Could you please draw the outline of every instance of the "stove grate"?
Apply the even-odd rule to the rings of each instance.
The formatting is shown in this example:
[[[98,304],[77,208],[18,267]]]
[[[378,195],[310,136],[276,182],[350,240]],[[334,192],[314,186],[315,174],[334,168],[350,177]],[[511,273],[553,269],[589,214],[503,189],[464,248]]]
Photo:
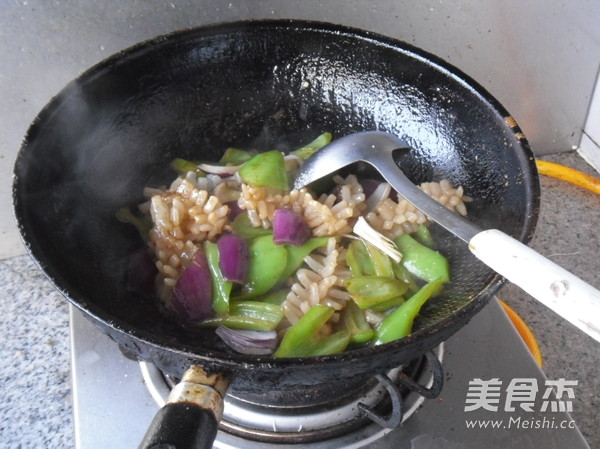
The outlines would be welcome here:
[[[443,344],[423,356],[406,365],[376,376],[363,385],[354,388],[340,397],[323,402],[321,397],[327,386],[311,390],[302,390],[304,401],[298,401],[298,394],[291,393],[292,403],[288,399],[279,403],[270,396],[266,401],[260,401],[257,395],[245,396],[229,391],[225,398],[223,418],[220,424],[220,430],[248,440],[280,444],[310,443],[334,438],[373,423],[389,429],[397,428],[415,412],[425,399],[432,399],[440,394],[443,383]],[[153,365],[146,362],[140,362],[143,378],[152,396],[159,406],[163,406],[172,387],[177,384],[177,380],[164,375]]]

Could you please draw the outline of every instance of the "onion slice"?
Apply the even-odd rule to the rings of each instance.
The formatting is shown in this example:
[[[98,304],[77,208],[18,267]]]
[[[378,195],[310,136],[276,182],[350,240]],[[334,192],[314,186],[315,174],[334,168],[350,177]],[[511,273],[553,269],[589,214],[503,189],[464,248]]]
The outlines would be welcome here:
[[[194,257],[193,261],[183,272],[180,276],[173,290],[171,301],[171,307],[178,317],[185,322],[193,322],[205,319],[213,315],[212,306],[212,281],[210,272],[205,254],[200,249]]]
[[[223,340],[225,344],[237,352],[249,355],[269,355],[274,352],[278,344],[277,331],[265,331],[243,330],[232,329],[221,324],[215,331],[218,336]]]
[[[219,267],[224,278],[229,281],[241,284],[245,283],[247,277],[249,266],[249,256],[248,247],[244,239],[234,234],[224,234],[218,239],[217,244],[219,255]]]
[[[392,190],[390,185],[384,182],[380,182],[370,195],[369,194],[366,201],[367,207],[365,214],[372,211],[377,207],[380,202],[389,197]]]
[[[279,245],[283,244],[287,244],[295,246],[302,246],[312,235],[312,231],[302,216],[291,210],[287,209],[276,209],[274,215],[272,224],[273,230],[273,239],[275,243]]]
[[[221,165],[202,163],[198,165],[200,169],[207,173],[213,174],[221,176],[230,176],[236,173],[240,169],[241,165]]]

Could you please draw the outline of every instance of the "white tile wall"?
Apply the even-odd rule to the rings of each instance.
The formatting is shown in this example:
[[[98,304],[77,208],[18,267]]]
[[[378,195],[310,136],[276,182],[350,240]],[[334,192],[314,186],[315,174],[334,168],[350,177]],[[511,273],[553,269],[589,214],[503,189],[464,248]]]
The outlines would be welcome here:
[[[600,172],[600,72],[597,80],[585,126],[578,152],[588,163],[594,167],[596,171]]]
[[[594,119],[590,118],[582,141],[582,131],[600,60],[600,0],[529,0],[482,0],[475,2],[468,0],[371,0],[310,0],[281,2],[276,0],[175,0],[168,2],[140,2],[116,0],[82,0],[78,2],[45,1],[0,1],[0,212],[0,259],[24,253],[12,213],[11,182],[13,164],[22,138],[38,111],[68,82],[84,70],[113,53],[143,40],[178,29],[217,22],[257,18],[291,18],[327,21],[365,29],[402,40],[432,53],[458,67],[481,84],[504,105],[517,121],[537,154],[565,151],[580,146],[583,153],[599,167],[598,132],[600,98],[595,100]]]

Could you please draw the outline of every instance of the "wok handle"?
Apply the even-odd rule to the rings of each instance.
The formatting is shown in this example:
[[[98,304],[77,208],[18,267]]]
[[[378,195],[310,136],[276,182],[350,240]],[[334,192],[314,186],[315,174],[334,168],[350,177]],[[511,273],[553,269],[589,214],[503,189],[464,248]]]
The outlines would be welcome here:
[[[213,447],[213,443],[216,436],[218,425],[223,413],[223,397],[228,386],[228,381],[225,376],[218,374],[208,376],[200,366],[192,365],[184,375],[180,383],[175,386],[171,392],[165,405],[158,411],[150,425],[138,449],[209,449]]]
[[[600,342],[600,291],[554,263],[519,241],[498,230],[493,229],[480,232],[469,241],[469,247],[473,254],[487,265],[542,303],[596,340]]]
[[[213,442],[216,436],[218,423],[216,418],[212,412],[194,404],[184,403],[168,403],[157,412],[141,444],[139,449],[162,449],[166,448],[179,449],[209,449],[213,447]]]

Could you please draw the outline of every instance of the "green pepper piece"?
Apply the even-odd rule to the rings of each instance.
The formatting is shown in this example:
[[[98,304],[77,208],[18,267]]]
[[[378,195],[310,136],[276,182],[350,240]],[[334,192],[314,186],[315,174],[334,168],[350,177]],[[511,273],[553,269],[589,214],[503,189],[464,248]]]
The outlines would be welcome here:
[[[280,305],[286,300],[289,289],[284,288],[277,290],[273,290],[264,295],[257,298],[254,300],[261,302],[273,304]]]
[[[199,176],[205,177],[203,176],[207,175],[198,167],[198,163],[188,160],[181,158],[176,158],[171,161],[170,165],[171,169],[172,169],[181,175],[185,175],[191,171],[195,172]]]
[[[219,161],[219,164],[224,165],[238,165],[246,162],[252,158],[257,153],[254,151],[250,151],[236,148],[232,147],[227,148]]]
[[[274,354],[274,357],[299,357],[320,355],[324,355],[343,351],[346,347],[350,339],[350,334],[346,331],[341,331],[326,337],[318,335],[321,328],[329,319],[335,311],[333,308],[323,305],[317,305],[309,309],[307,313],[302,316],[298,322],[289,328],[282,339],[278,349]]]
[[[417,292],[395,310],[385,317],[376,330],[376,334],[375,345],[387,343],[404,337],[410,334],[414,320],[427,300],[438,293],[445,282],[441,277],[425,285]]]
[[[344,329],[333,334],[318,340],[310,349],[308,356],[319,356],[340,353],[345,350],[350,342],[350,333]]]
[[[449,265],[447,259],[438,252],[420,243],[408,234],[402,234],[393,241],[403,256],[401,262],[404,267],[415,276],[427,282],[431,282],[436,279],[440,278],[445,282],[449,282]]]
[[[305,257],[309,255],[313,251],[318,248],[327,245],[328,241],[330,237],[315,237],[308,240],[302,245],[298,247],[291,245],[285,245],[287,253],[287,262],[279,281],[283,282],[295,273],[302,264]]]
[[[423,224],[420,224],[415,232],[412,234],[415,239],[424,245],[432,249],[436,249],[437,245],[428,227]]]
[[[250,241],[248,247],[249,261],[249,265],[246,284],[244,285],[239,299],[251,299],[263,295],[273,288],[279,281],[287,263],[287,251],[284,245],[275,245],[272,234],[268,235],[260,236]]]
[[[407,284],[397,279],[377,276],[362,276],[349,279],[346,284],[346,288],[353,300],[362,310],[373,306],[377,304],[385,302],[404,295],[408,288]]]
[[[374,275],[378,276],[387,277],[394,277],[394,274],[392,266],[392,260],[384,253],[380,250],[374,246],[370,244],[365,242],[364,245],[372,261],[374,270]]]
[[[353,301],[349,301],[341,314],[341,319],[344,329],[350,333],[350,342],[358,344],[365,343],[373,338],[375,332],[366,320],[364,313]]]
[[[397,307],[405,302],[405,299],[402,295],[401,297],[397,297],[374,305],[368,308],[376,312],[384,312],[390,309]],[[418,287],[417,290],[418,292]]]
[[[353,276],[371,276],[375,275],[375,270],[372,259],[371,259],[363,241],[359,240],[352,240],[349,244],[345,255],[347,263]]]
[[[148,216],[138,216],[133,213],[128,207],[123,207],[118,210],[116,214],[116,218],[121,222],[130,224],[136,227],[138,232],[144,241],[148,241],[148,232],[152,229],[153,225],[152,219]]]
[[[260,236],[272,234],[272,230],[261,227],[256,227],[252,225],[248,216],[248,212],[242,212],[235,217],[231,224],[232,232],[237,235],[243,238],[248,239],[253,239]]]
[[[394,276],[398,279],[402,281],[407,284],[408,288],[408,292],[413,293],[419,290],[419,286],[416,281],[414,276],[409,272],[407,268],[400,263],[393,262],[392,269],[393,267]]]
[[[265,331],[271,331],[276,329],[283,317],[283,310],[279,305],[255,301],[236,301],[230,303],[229,311],[226,315],[215,316],[205,320],[200,324],[203,326],[216,327],[219,325],[224,325],[233,329],[241,329]]]
[[[204,247],[212,280],[212,307],[216,314],[221,315],[225,314],[229,312],[229,299],[232,288],[232,282],[226,280],[222,275],[219,264],[219,254],[217,244],[206,240]]]
[[[346,253],[346,260],[353,276],[371,276],[394,277],[392,262],[390,258],[384,253],[374,246],[362,240],[352,240],[348,246]]]
[[[332,134],[328,132],[325,132],[309,143],[303,147],[291,152],[293,154],[303,159],[306,159],[323,147],[331,142],[332,138]]]
[[[281,191],[288,191],[288,181],[283,154],[279,151],[274,150],[258,154],[249,160],[239,169],[238,173],[242,181],[252,186],[257,186],[266,187]]]
[[[335,312],[333,308],[322,305],[316,305],[311,308],[301,317],[299,321],[290,327],[285,334],[277,350],[274,354],[274,357],[295,357],[307,355],[310,350],[309,346],[312,344],[320,329]]]

